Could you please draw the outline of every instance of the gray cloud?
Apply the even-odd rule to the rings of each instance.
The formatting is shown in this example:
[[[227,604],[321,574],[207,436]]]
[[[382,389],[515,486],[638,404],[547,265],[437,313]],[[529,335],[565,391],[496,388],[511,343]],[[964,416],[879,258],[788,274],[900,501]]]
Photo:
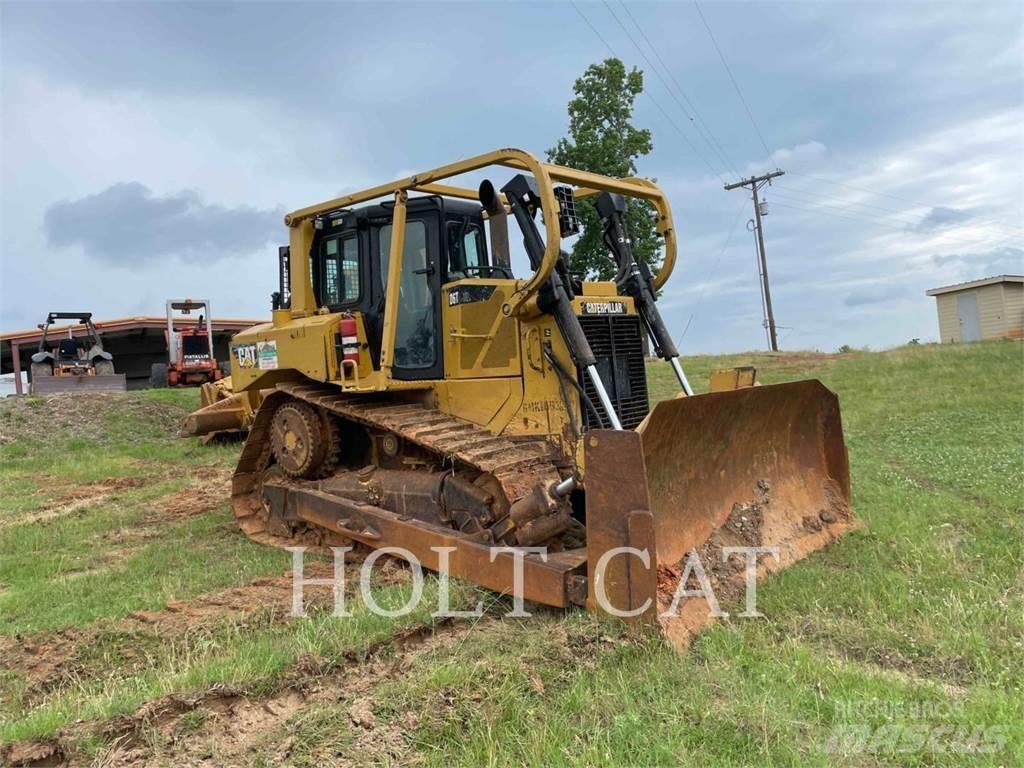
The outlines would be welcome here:
[[[951,265],[958,266],[976,273],[973,279],[1005,273],[1018,274],[1024,272],[1024,249],[1011,246],[1006,246],[988,251],[972,253],[937,254],[932,257],[932,261],[936,266],[943,267]]]
[[[864,288],[853,291],[844,299],[844,304],[849,307],[856,307],[883,303],[901,297],[907,293],[907,287],[899,285],[880,285],[882,286]]]
[[[932,208],[918,223],[914,228],[917,232],[926,232],[961,223],[973,217],[973,213],[966,210],[938,206]]]
[[[98,193],[70,201],[58,201],[47,208],[44,215],[44,227],[49,244],[60,247],[79,244],[90,257],[112,264],[124,266],[147,266],[158,258],[175,256],[188,260],[214,260],[253,251],[285,237],[281,212],[244,207],[230,208],[204,203],[198,192],[187,190],[164,196],[155,196],[149,188],[137,181],[116,184]]]
[[[734,71],[757,69],[764,88],[743,88],[770,148],[793,147],[767,158],[731,90],[691,5],[666,3],[633,5],[633,14],[672,72],[689,72],[687,94],[727,158],[710,151],[600,4],[585,13],[621,56],[646,70],[647,88],[671,116],[644,97],[637,101],[636,124],[654,131],[655,150],[638,168],[668,188],[680,237],[680,267],[667,286],[666,320],[678,338],[696,310],[686,341],[687,352],[738,350],[763,344],[757,274],[745,225],[750,204],[740,192],[725,193],[697,152],[680,150],[679,126],[727,179],[758,157],[757,172],[780,165],[807,202],[779,203],[765,227],[778,322],[793,327],[786,344],[833,348],[841,342],[878,346],[936,333],[933,303],[907,296],[870,304],[887,280],[916,283],[911,292],[990,272],[986,265],[940,267],[930,261],[935,253],[978,251],[1014,241],[978,220],[1016,221],[1012,207],[1020,188],[1020,14],[998,4],[953,4],[923,16],[912,3],[873,7],[869,18],[854,4],[785,3],[785,13],[761,12],[753,26],[734,25],[729,4],[711,4],[705,10],[721,41]],[[569,4],[545,4],[531,14],[508,14],[500,4],[405,4],[389,21],[387,40],[368,32],[338,45],[337,30],[318,13],[297,13],[290,4],[6,3],[0,32],[4,126],[0,140],[0,221],[39,224],[53,201],[100,192],[113,180],[141,180],[154,192],[135,195],[137,207],[210,208],[180,189],[201,189],[207,202],[271,209],[281,200],[291,208],[499,146],[516,145],[541,152],[564,134],[573,79],[607,51]],[[229,227],[220,219],[213,236],[204,233],[197,216],[160,210],[159,233],[131,231],[115,205],[108,205],[105,221],[61,222],[61,207],[54,228],[7,226],[0,250],[0,283],[20,286],[20,293],[69,302],[84,291],[104,298],[89,308],[106,317],[135,313],[143,297],[195,293],[195,271],[172,253],[221,255],[268,237],[276,244],[287,234],[276,216],[266,225]],[[275,279],[274,248],[265,246],[246,271],[231,258],[214,261],[202,272],[218,314],[260,317]],[[971,209],[970,236],[992,244],[936,249],[932,237],[908,236],[934,205]],[[0,327],[26,327],[39,320],[36,304],[0,301]],[[380,10],[373,4],[347,4],[344,18],[351,29],[379,30]],[[77,244],[61,252],[62,277],[42,268],[53,249],[50,241]],[[766,60],[755,42],[766,35],[782,43],[777,55]],[[453,82],[486,120],[466,120],[466,99],[452,98]],[[885,224],[884,207],[911,223],[906,233]],[[458,49],[435,44],[455,27],[463,32]],[[138,263],[138,269],[88,269],[110,263]],[[941,51],[941,58],[922,65],[921,50]],[[494,70],[506,72],[502,88],[491,88]],[[185,239],[182,221],[200,232]]]

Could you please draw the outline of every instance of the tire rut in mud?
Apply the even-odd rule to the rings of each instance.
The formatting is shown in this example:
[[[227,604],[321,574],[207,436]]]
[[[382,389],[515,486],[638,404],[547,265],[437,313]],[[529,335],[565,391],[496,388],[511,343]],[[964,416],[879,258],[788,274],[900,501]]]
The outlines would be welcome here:
[[[147,649],[157,644],[174,641],[188,634],[207,630],[225,622],[248,624],[280,622],[288,618],[292,603],[292,576],[290,571],[280,576],[259,578],[245,585],[203,595],[187,600],[169,601],[161,611],[136,611],[121,619],[103,620],[85,628],[72,628],[55,632],[0,638],[0,668],[16,671],[24,680],[23,701],[30,705],[68,682],[80,683],[109,672],[106,660],[98,665],[94,656],[115,654],[123,665],[121,671],[128,672],[148,665]],[[326,608],[332,604],[333,596],[329,587],[310,585],[304,591],[306,610]],[[332,576],[333,570],[329,565],[317,563],[307,566],[305,578],[323,578]],[[353,570],[345,575],[348,580],[356,577]]]
[[[93,764],[122,767],[159,763],[180,766],[248,766],[261,749],[271,748],[274,762],[287,760],[295,738],[285,729],[290,720],[317,706],[343,707],[356,737],[352,752],[364,757],[374,755],[400,764],[409,751],[400,726],[378,722],[373,710],[372,692],[381,683],[407,670],[418,656],[457,644],[475,625],[444,618],[434,624],[413,626],[363,649],[352,651],[331,665],[311,659],[300,659],[267,696],[252,696],[248,691],[219,685],[198,694],[166,696],[143,705],[133,713],[103,722],[77,723],[64,729],[58,737],[15,743],[0,749],[0,757],[10,765],[58,765],[71,766]],[[75,742],[86,736],[99,736],[110,744],[101,754],[88,758],[75,752]],[[333,764],[341,766],[351,764],[341,756]]]

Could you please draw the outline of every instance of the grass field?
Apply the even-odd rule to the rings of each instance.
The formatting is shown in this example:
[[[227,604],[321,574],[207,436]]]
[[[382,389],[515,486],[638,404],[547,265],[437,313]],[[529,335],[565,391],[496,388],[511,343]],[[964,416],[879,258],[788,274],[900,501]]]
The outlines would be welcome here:
[[[582,612],[535,611],[531,619],[506,619],[509,602],[467,584],[453,584],[453,607],[485,602],[483,618],[452,621],[431,619],[437,582],[428,576],[424,608],[396,620],[374,615],[350,595],[351,619],[332,618],[324,593],[313,592],[307,620],[290,619],[290,554],[253,544],[234,529],[227,504],[228,480],[238,446],[205,447],[173,436],[175,422],[194,406],[195,391],[133,393],[111,400],[12,398],[0,403],[0,733],[3,759],[109,765],[626,765],[1019,765],[1024,763],[1024,360],[1019,342],[911,347],[881,353],[745,355],[684,360],[692,382],[699,385],[713,368],[754,363],[766,383],[816,376],[840,395],[852,468],[854,509],[863,527],[763,584],[757,598],[765,619],[729,619],[709,626],[684,655]],[[373,587],[381,604],[399,605],[412,589],[407,570],[393,565],[378,570]],[[869,748],[828,751],[837,729],[870,728]],[[670,370],[651,367],[652,399],[675,395]],[[920,745],[895,739],[922,732]]]

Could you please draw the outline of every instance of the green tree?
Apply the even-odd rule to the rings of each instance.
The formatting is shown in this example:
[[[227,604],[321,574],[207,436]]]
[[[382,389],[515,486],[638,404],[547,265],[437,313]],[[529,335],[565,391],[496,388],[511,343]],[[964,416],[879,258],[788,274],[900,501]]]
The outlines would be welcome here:
[[[568,102],[569,136],[561,139],[547,154],[549,162],[614,177],[637,176],[636,159],[650,153],[653,147],[650,131],[633,126],[632,115],[635,99],[643,91],[643,72],[635,67],[628,71],[622,61],[616,58],[609,58],[599,64],[593,64],[575,81],[572,99]],[[615,274],[615,266],[603,241],[601,223],[591,202],[585,199],[578,207],[583,224],[583,232],[574,245],[571,260],[572,271],[593,279],[609,279]],[[661,261],[661,240],[655,229],[656,213],[650,204],[632,198],[627,217],[634,253],[638,261],[646,262],[654,271]]]

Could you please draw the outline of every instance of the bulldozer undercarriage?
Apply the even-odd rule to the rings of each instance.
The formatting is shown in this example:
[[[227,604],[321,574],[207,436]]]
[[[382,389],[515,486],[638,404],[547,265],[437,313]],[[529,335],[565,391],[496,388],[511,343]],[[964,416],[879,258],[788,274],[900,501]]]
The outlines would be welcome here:
[[[397,517],[399,521],[438,527],[485,546],[546,546],[550,550],[563,549],[562,535],[582,527],[572,519],[568,502],[556,503],[544,490],[562,479],[544,441],[513,441],[413,401],[382,395],[368,397],[339,394],[337,388],[314,385],[281,385],[262,405],[251,428],[233,483],[234,513],[244,531],[256,539],[281,546],[300,542],[323,546],[359,540],[372,546],[382,540],[370,519],[380,511]]]

